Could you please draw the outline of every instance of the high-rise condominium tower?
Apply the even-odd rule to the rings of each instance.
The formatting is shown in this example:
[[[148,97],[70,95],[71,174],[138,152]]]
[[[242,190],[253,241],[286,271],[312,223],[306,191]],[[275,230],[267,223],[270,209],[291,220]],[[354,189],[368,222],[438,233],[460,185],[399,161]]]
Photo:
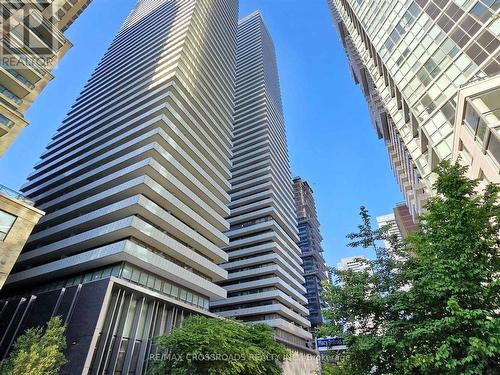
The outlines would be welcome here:
[[[238,2],[234,0],[139,0],[45,151],[22,190],[47,213],[31,235],[5,287],[4,298],[0,303],[0,355],[4,355],[12,344],[15,336],[29,326],[46,322],[52,315],[61,315],[67,327],[69,361],[63,372],[68,374],[145,373],[145,360],[153,349],[151,338],[165,333],[181,323],[184,317],[193,313],[209,315],[209,300],[224,298],[227,292],[215,283],[227,279],[227,271],[217,265],[227,260],[227,254],[220,248],[227,245],[229,186]]]
[[[303,271],[299,248],[290,169],[288,159],[287,144],[277,68],[273,43],[260,13],[256,12],[240,20],[238,28],[235,110],[232,166],[230,231],[226,232],[231,242],[226,249],[230,261],[223,266],[229,273],[227,281],[221,283],[228,292],[227,299],[213,302],[211,310],[225,317],[235,317],[242,320],[264,322],[275,328],[276,338],[291,347],[306,349],[306,341],[312,338],[307,330],[310,326],[307,316]]]
[[[337,266],[338,270],[344,271],[351,270],[357,272],[362,272],[366,271],[370,273],[371,267],[368,263],[369,261],[367,257],[363,256],[352,256],[350,257],[341,258]]]
[[[306,284],[306,297],[308,301],[307,307],[309,311],[309,319],[313,328],[323,323],[323,319],[321,311],[326,305],[322,298],[321,293],[323,289],[321,282],[329,279],[329,273],[323,255],[323,250],[321,245],[322,237],[321,237],[315,202],[312,189],[307,182],[296,176],[293,181],[295,205],[298,220],[299,240],[299,244],[302,254],[304,273]]]
[[[73,46],[63,33],[74,21],[89,4],[90,0],[45,1],[35,0],[26,1],[12,0],[7,0],[0,3],[2,26],[0,41],[1,46],[0,55],[1,60],[0,67],[0,156],[4,153],[24,127],[28,125],[24,114],[49,81],[53,79],[52,70],[60,58]]]
[[[426,198],[432,194],[432,184],[435,178],[432,170],[440,161],[451,158],[455,132],[462,124],[463,117],[457,117],[455,112],[462,113],[463,103],[460,107],[457,102],[457,91],[473,81],[500,73],[500,21],[498,14],[500,7],[500,1],[446,0],[432,0],[398,1],[328,0],[341,39],[349,60],[355,82],[360,84],[369,105],[373,123],[378,135],[387,145],[392,166],[402,190],[407,204],[413,216],[419,213]],[[487,99],[493,107],[476,109],[479,114],[467,130],[484,146],[482,152],[491,156],[489,162],[495,167],[497,179],[499,170],[498,133],[498,117],[490,122],[487,118],[483,127],[478,126],[478,117],[486,117],[491,111],[499,108],[494,101]],[[457,141],[457,152],[464,147],[465,141],[461,144]],[[462,161],[470,164],[464,157]],[[498,102],[498,88],[496,96]]]
[[[376,219],[379,228],[381,229],[385,227],[388,229],[388,234],[397,236],[399,240],[405,239],[408,235],[418,229],[418,225],[414,221],[410,213],[408,208],[405,203],[399,203],[393,208],[393,212],[382,216],[378,216]],[[390,247],[389,241],[384,241],[386,247]]]
[[[28,125],[24,114],[49,81],[53,78],[52,69],[72,45],[63,33],[89,4],[91,0],[53,1],[34,0],[30,1],[6,0],[0,2],[0,19],[1,23],[0,42],[0,155],[1,157],[24,127]],[[31,231],[44,212],[35,208],[31,200],[0,184],[0,290],[3,285]]]
[[[386,231],[387,235],[392,237],[396,236],[398,240],[402,240],[402,234],[398,226],[394,213],[390,213],[388,214],[376,217],[377,224],[379,229],[383,229]],[[384,240],[384,245],[386,249],[391,249],[391,242],[388,240]]]

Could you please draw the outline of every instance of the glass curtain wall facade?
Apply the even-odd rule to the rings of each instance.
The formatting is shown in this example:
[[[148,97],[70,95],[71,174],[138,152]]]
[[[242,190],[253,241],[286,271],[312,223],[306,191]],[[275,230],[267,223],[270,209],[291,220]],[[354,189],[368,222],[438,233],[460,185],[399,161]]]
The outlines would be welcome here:
[[[227,299],[211,302],[211,311],[226,317],[235,317],[244,321],[263,322],[274,327],[276,338],[291,347],[306,349],[306,341],[311,340],[311,334],[307,331],[310,326],[307,316],[303,271],[301,263],[291,178],[277,67],[273,42],[260,13],[256,12],[240,20],[238,27],[235,114],[232,164],[230,230],[226,233],[230,240],[229,246],[225,248],[230,261],[222,266],[228,271],[228,280],[219,284],[227,290]]]
[[[69,360],[64,373],[116,373],[117,367],[124,366],[131,373],[141,373],[144,369],[131,364],[143,362],[151,348],[150,339],[154,332],[165,332],[170,326],[165,310],[175,308],[186,312],[176,317],[192,313],[208,314],[208,300],[226,298],[226,290],[216,284],[227,278],[227,271],[218,265],[229,258],[221,248],[227,246],[230,177],[238,0],[139,0],[124,23],[29,177],[22,191],[47,213],[35,228],[6,283],[1,300],[5,305],[0,320],[10,325],[0,338],[0,355],[5,355],[17,333],[37,319],[31,313],[40,310],[51,312],[38,316],[64,315],[70,327],[84,326],[69,338]],[[149,332],[141,331],[142,314],[154,314],[163,328],[148,326]],[[95,313],[87,319],[74,318],[91,305]],[[135,343],[131,331],[149,341],[145,347]],[[92,285],[102,285],[102,293],[86,296]],[[69,305],[62,304],[69,289],[76,290]],[[58,287],[39,291],[34,289],[49,283]],[[109,336],[110,332],[122,332],[121,336]]]
[[[327,307],[321,296],[323,290],[322,281],[329,280],[329,272],[323,256],[323,249],[321,245],[322,238],[320,232],[320,226],[316,210],[315,200],[313,195],[313,191],[307,182],[298,177],[293,179],[295,206],[298,220],[299,240],[299,247],[302,253],[306,292],[306,297],[308,301],[307,307],[309,311],[309,319],[313,329],[322,324],[323,320],[321,310]]]
[[[391,164],[411,213],[415,217],[421,210],[426,198],[433,193],[431,186],[435,179],[432,169],[442,160],[450,159],[452,153],[457,92],[461,86],[475,79],[497,75],[500,71],[500,20],[498,16],[500,2],[493,0],[432,0],[398,1],[328,0],[332,14],[349,61],[355,82],[361,84],[363,92],[368,102],[373,123],[379,138],[383,138],[388,148]]]

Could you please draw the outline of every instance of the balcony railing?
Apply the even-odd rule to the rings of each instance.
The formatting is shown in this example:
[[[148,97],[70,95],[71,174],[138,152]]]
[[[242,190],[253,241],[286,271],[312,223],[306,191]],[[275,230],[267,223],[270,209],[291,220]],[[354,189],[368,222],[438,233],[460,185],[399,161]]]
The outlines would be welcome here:
[[[9,128],[12,128],[14,125],[14,121],[11,120],[5,116],[1,114],[0,115],[0,124],[1,124]]]
[[[266,218],[261,218],[238,224],[231,225],[230,230],[235,230],[240,229],[254,225],[259,224],[273,220],[273,218],[271,217],[264,217]]]
[[[22,44],[21,41],[16,38],[11,38],[9,39],[3,39],[2,43],[7,47],[9,54],[15,55],[19,61],[23,62],[27,67],[35,70],[40,76],[44,76],[48,71],[39,65],[37,58],[34,58],[35,53],[30,50],[28,46]]]
[[[21,201],[27,204],[34,206],[34,201],[11,189],[5,186],[1,185],[0,186],[0,194],[3,194],[10,197]]]
[[[16,103],[16,104],[21,105],[23,101],[16,95],[11,92],[11,91],[7,89],[2,85],[0,85],[0,93],[4,95]]]
[[[45,19],[39,11],[33,10],[32,11],[30,15],[39,23],[39,24],[44,26],[51,34],[57,38],[59,42],[63,45],[67,42],[67,40],[63,32],[62,32],[54,25]],[[31,30],[34,30],[29,25],[25,25]]]
[[[15,78],[20,82],[30,89],[34,89],[35,86],[28,80],[22,75],[18,73],[12,68],[7,66],[3,66],[6,71],[7,71]]]

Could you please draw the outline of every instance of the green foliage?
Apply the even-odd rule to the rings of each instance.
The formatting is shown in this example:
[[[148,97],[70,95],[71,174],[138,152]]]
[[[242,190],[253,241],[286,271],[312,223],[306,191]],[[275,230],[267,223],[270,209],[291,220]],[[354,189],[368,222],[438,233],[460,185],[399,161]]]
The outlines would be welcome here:
[[[200,316],[193,316],[185,320],[182,328],[176,328],[168,335],[157,338],[156,345],[165,352],[161,361],[151,362],[150,373],[155,374],[182,375],[280,375],[282,371],[279,365],[289,354],[288,349],[274,341],[272,328],[264,324],[247,324],[230,319],[226,320],[217,319]]]
[[[323,363],[325,364],[322,364],[322,370],[321,374],[324,375],[343,375],[347,374],[345,369],[344,368],[340,366],[327,363]]]
[[[333,270],[337,282],[333,285],[326,283],[324,296],[331,306],[325,313],[332,322],[321,329],[319,334],[342,335],[348,347],[338,369],[341,374],[459,374],[499,374],[500,363],[499,277],[500,273],[499,252],[499,223],[498,186],[490,185],[481,193],[476,192],[477,182],[465,178],[465,168],[444,162],[437,169],[438,178],[434,188],[437,194],[427,202],[425,213],[420,216],[420,229],[409,237],[405,243],[399,243],[396,238],[388,238],[387,229],[372,230],[369,213],[361,207],[362,222],[357,233],[348,235],[353,247],[373,248],[377,258],[369,263],[372,272],[360,272]],[[379,240],[389,240],[391,245],[387,250],[379,246]]]
[[[67,362],[63,352],[66,347],[66,340],[64,334],[65,328],[62,326],[60,317],[54,317],[49,321],[45,331],[40,327],[32,328],[28,329],[23,335],[19,336],[9,357],[0,363],[0,374],[19,375],[57,375],[62,365]]]

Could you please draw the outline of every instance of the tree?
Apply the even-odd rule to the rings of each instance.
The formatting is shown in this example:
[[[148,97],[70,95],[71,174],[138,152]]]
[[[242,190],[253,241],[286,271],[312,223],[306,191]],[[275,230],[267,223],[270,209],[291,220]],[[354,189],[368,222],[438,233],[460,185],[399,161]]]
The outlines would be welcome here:
[[[356,272],[333,270],[339,283],[326,286],[325,297],[331,307],[326,313],[333,323],[324,328],[322,334],[342,334],[348,347],[340,367],[344,374],[458,374],[497,374],[500,363],[499,277],[500,273],[499,248],[499,223],[498,186],[490,185],[478,194],[478,182],[465,177],[466,168],[445,162],[436,169],[438,178],[434,186],[436,193],[426,204],[425,213],[420,216],[420,229],[403,244],[392,238],[389,250],[378,246],[378,241],[389,238],[386,230],[373,230],[367,210],[361,209],[362,224],[358,232],[348,236],[352,241],[351,246],[373,247],[377,258],[369,263],[373,272]]]
[[[169,334],[156,339],[156,345],[163,351],[162,360],[157,362],[153,362],[150,372],[154,374],[183,375],[277,375],[282,373],[279,363],[286,359],[289,353],[285,347],[274,341],[273,332],[270,326],[263,324],[247,324],[230,319],[225,320],[198,316],[192,316],[185,320],[183,326],[175,329]]]
[[[24,334],[18,337],[12,351],[7,359],[3,360],[0,364],[0,374],[19,375],[57,375],[62,365],[67,362],[63,352],[66,347],[66,340],[64,334],[65,328],[62,326],[60,317],[57,316],[50,319],[45,330],[41,327],[31,328],[27,330]]]
[[[389,298],[397,288],[397,281],[402,264],[406,258],[406,253],[403,245],[398,241],[397,237],[388,235],[388,228],[372,229],[370,216],[366,207],[361,207],[360,214],[362,222],[358,227],[358,232],[346,235],[351,241],[347,246],[352,247],[372,248],[376,255],[375,260],[370,261],[358,260],[367,264],[363,271],[332,269],[332,274],[336,281],[335,285],[326,282],[323,295],[330,308],[323,312],[329,323],[320,328],[318,335],[323,336],[342,336],[348,348],[337,367],[336,371],[330,370],[336,374],[353,374],[357,375],[369,373],[374,367],[384,374],[391,374],[391,364],[395,355],[394,350],[390,350],[385,342],[387,336],[380,334],[386,330],[386,324],[390,313]],[[377,244],[382,240],[388,240],[391,244],[391,248],[385,249]]]

